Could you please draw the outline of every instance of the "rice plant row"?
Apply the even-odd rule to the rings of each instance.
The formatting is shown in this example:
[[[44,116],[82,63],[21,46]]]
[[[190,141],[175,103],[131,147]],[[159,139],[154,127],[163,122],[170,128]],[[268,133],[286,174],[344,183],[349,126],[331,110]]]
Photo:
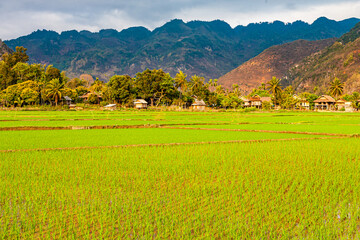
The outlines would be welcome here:
[[[306,140],[279,142],[193,145],[151,148],[103,149],[67,151],[0,153],[0,239],[130,239],[287,239],[291,238],[312,239],[358,239],[360,235],[360,157],[359,138]]]

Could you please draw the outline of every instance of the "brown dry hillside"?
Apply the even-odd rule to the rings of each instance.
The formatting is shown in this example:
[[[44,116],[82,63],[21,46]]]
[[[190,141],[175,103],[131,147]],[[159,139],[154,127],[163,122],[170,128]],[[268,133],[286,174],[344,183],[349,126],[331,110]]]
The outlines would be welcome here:
[[[256,87],[270,80],[272,76],[276,76],[278,78],[282,78],[294,64],[298,63],[306,57],[327,47],[334,43],[336,39],[332,38],[323,40],[315,41],[298,40],[293,42],[288,43],[271,47],[266,50],[259,55],[251,59],[225,75],[219,78],[218,83],[227,88],[231,88],[233,84],[238,84],[241,89],[247,92]]]
[[[287,75],[289,81],[297,91],[312,91],[316,86],[316,94],[325,94],[329,89],[330,83],[336,77],[345,83],[344,89],[344,93],[351,93],[355,91],[360,92],[360,24],[357,24],[349,33],[345,34],[331,46],[321,51],[306,58],[298,64],[291,68]]]

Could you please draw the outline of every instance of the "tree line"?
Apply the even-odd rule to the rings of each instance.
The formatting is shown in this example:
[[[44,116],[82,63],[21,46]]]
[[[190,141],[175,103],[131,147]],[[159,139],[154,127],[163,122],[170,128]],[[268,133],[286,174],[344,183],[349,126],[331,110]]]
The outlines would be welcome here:
[[[0,104],[7,106],[42,105],[47,104],[58,105],[62,100],[64,96],[68,96],[76,103],[83,102],[82,96],[88,93],[87,103],[94,104],[100,104],[116,103],[125,107],[132,106],[135,99],[141,98],[146,100],[151,106],[167,106],[174,105],[182,107],[188,107],[197,99],[204,100],[208,106],[218,108],[239,108],[243,107],[243,101],[240,97],[244,95],[238,85],[234,84],[230,90],[218,84],[216,79],[206,82],[204,78],[196,75],[189,77],[180,70],[174,77],[160,69],[148,70],[137,73],[134,78],[127,75],[113,75],[106,84],[98,79],[92,82],[80,78],[69,79],[65,73],[51,65],[35,64],[27,63],[29,58],[24,47],[16,47],[16,51],[11,54],[4,54],[0,63]],[[299,99],[294,97],[295,90],[290,86],[283,89],[281,85],[281,80],[274,77],[269,81],[254,89],[247,97],[257,95],[261,97],[271,97],[273,105],[286,109],[294,108]],[[329,93],[337,98],[343,94],[343,84],[339,79],[334,79],[329,89]],[[313,93],[304,92],[298,95],[311,103],[319,97]],[[355,94],[342,96],[347,100],[353,101],[356,106],[360,94]],[[270,108],[271,104],[265,105]]]

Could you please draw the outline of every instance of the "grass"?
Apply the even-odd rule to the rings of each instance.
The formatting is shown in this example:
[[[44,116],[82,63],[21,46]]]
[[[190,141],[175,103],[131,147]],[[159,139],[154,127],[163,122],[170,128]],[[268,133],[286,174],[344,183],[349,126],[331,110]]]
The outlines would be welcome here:
[[[360,122],[358,125],[326,124],[248,124],[226,125],[195,125],[197,126],[192,125],[180,126],[187,128],[197,128],[220,129],[225,129],[234,130],[238,129],[243,130],[254,130],[277,131],[300,132],[318,133],[322,133],[345,134],[356,134],[360,133]]]
[[[31,131],[5,131],[1,132],[2,137],[7,140],[0,142],[0,150],[31,149],[56,148],[87,147],[114,146],[122,145],[149,144],[183,143],[194,142],[206,142],[244,140],[277,139],[300,138],[310,138],[315,136],[310,135],[296,134],[272,133],[250,132],[207,131],[199,130],[174,129],[152,128],[140,128],[138,129],[108,129],[104,130],[100,129],[88,130],[65,130],[59,131],[53,130]]]
[[[244,239],[303,238],[310,239],[359,238],[360,210],[360,185],[359,160],[359,139],[332,139],[328,140],[305,140],[293,142],[279,142],[195,145],[152,148],[102,149],[67,151],[0,153],[1,165],[0,178],[1,204],[0,237],[5,238],[143,238],[177,239],[200,238],[240,238]]]
[[[63,112],[0,111],[0,128],[28,126],[100,126],[160,124],[171,128],[95,129],[87,130],[52,130],[0,131],[0,239],[290,239],[360,239],[360,139],[349,135],[359,133],[359,113],[275,112],[263,113],[217,112],[175,112],[127,111],[101,112],[97,111]],[[227,131],[233,129],[299,132],[309,132],[307,134]],[[350,134],[342,139],[328,136],[312,135],[313,132],[344,134]],[[272,140],[276,141],[239,142],[230,143],[242,140]],[[35,151],[49,148],[57,148],[57,150]],[[201,127],[205,130],[182,129]],[[127,146],[149,144],[146,146],[136,147]],[[177,143],[185,145],[165,145],[170,143]],[[215,132],[213,128],[225,130]],[[110,148],[124,145],[129,147]],[[75,150],[76,146],[85,148]],[[12,149],[17,151],[5,152]]]

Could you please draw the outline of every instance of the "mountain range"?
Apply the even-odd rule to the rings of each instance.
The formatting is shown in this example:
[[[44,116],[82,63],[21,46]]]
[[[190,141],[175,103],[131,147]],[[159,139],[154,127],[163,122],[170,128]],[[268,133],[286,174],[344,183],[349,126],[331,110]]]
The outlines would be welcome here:
[[[51,64],[60,69],[66,71],[69,77],[77,77],[82,74],[88,74],[106,81],[115,74],[128,74],[132,76],[146,69],[156,69],[160,68],[174,76],[180,69],[188,75],[198,75],[210,79],[218,78],[254,57],[269,47],[302,39],[307,40],[318,40],[339,37],[350,30],[360,20],[355,18],[348,19],[341,21],[336,21],[321,17],[311,24],[300,21],[285,24],[279,21],[250,24],[246,26],[238,26],[233,28],[225,22],[217,20],[211,22],[193,21],[186,23],[178,19],[173,20],[158,28],[151,31],[143,27],[135,27],[119,31],[111,29],[104,30],[94,33],[87,31],[67,31],[60,34],[53,31],[39,30],[29,35],[4,42],[13,50],[17,46],[24,46],[27,50],[31,62]]]

